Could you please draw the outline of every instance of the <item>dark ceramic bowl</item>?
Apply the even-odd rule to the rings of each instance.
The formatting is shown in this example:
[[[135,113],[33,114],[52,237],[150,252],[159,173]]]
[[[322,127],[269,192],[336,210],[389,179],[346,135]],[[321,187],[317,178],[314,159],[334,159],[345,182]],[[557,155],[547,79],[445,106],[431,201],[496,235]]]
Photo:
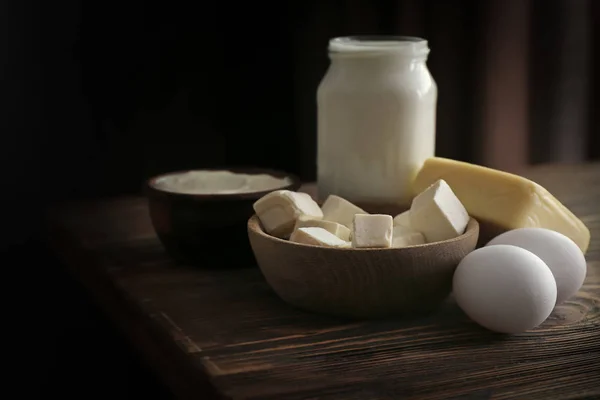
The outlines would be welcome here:
[[[253,258],[247,235],[247,221],[254,214],[253,203],[266,194],[275,190],[285,189],[294,191],[299,189],[301,182],[296,176],[282,171],[254,168],[224,168],[220,169],[202,169],[198,171],[225,171],[248,174],[266,174],[278,178],[288,178],[289,182],[283,186],[260,191],[239,193],[191,194],[168,191],[157,186],[157,181],[171,175],[178,175],[189,171],[181,171],[155,176],[146,182],[145,188],[151,220],[156,233],[168,254],[178,262],[210,268],[218,268],[254,265]]]

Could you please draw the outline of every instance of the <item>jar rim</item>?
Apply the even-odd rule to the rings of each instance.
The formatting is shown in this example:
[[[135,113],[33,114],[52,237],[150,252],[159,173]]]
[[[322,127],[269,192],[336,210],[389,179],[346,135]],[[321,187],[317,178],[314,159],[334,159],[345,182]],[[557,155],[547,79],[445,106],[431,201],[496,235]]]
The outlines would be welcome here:
[[[341,36],[330,39],[328,48],[329,52],[334,54],[349,53],[375,53],[379,54],[384,53],[403,53],[414,56],[425,55],[429,54],[428,41],[423,38],[412,36],[380,35],[354,35],[350,36]]]
[[[340,42],[338,41],[351,42],[361,43],[376,42],[388,42],[392,43],[405,42],[416,42],[427,41],[423,38],[415,36],[395,35],[351,35],[349,36],[345,36],[333,37],[330,41]]]

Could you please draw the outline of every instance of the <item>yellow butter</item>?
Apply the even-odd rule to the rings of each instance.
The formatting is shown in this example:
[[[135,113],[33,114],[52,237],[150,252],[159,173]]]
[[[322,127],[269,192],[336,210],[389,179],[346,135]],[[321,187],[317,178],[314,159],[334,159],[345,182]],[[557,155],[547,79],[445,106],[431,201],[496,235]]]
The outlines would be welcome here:
[[[485,167],[443,158],[434,157],[427,159],[414,180],[412,190],[415,195],[421,192],[439,179],[445,180],[465,207],[470,215],[479,220],[492,223],[506,230],[528,227],[539,227],[553,230],[563,234],[573,240],[585,254],[589,245],[590,233],[585,224],[543,187],[536,183],[520,176]]]

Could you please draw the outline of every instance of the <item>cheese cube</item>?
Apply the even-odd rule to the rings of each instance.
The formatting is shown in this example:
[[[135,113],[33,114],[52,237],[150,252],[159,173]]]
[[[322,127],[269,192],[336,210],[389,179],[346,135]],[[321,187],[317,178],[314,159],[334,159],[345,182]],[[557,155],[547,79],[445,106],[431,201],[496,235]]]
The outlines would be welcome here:
[[[376,214],[356,214],[353,221],[352,246],[358,248],[388,248],[392,246],[393,219],[390,215]]]
[[[412,228],[422,233],[427,242],[436,242],[454,238],[464,233],[466,227],[470,218],[465,208],[453,192],[449,185],[443,180],[438,180],[413,199],[410,211],[410,224]]]
[[[322,228],[335,235],[341,239],[346,241],[350,241],[350,229],[345,226],[340,224],[336,222],[320,219],[316,219],[312,217],[306,215],[302,215],[298,217],[295,225],[294,230],[304,227],[317,227]]]
[[[392,247],[396,248],[409,246],[422,244],[426,243],[423,234],[413,229],[407,227],[401,226],[394,226],[393,232],[392,243]]]
[[[258,200],[252,205],[266,232],[274,236],[282,238],[287,238],[292,232],[297,219],[301,215],[307,215],[314,219],[319,219],[323,217],[323,213],[317,203],[306,193],[293,192],[288,190],[278,190],[269,193]]]
[[[409,227],[410,227],[410,210],[408,210],[394,217],[393,222],[394,227],[398,226]]]
[[[413,193],[418,193],[439,179],[445,179],[470,214],[480,222],[481,236],[486,236],[486,223],[492,225],[498,232],[527,227],[538,227],[553,230],[563,234],[573,240],[585,254],[590,243],[590,233],[585,224],[543,187],[536,183],[520,176],[485,167],[443,158],[434,157],[426,160],[413,183]]]
[[[325,229],[318,227],[301,227],[293,232],[290,237],[290,241],[297,243],[307,244],[320,246],[333,247],[350,247],[350,243],[341,239]]]
[[[322,207],[323,215],[323,219],[339,223],[351,229],[354,216],[357,214],[368,214],[368,213],[350,202],[336,195],[329,195]]]

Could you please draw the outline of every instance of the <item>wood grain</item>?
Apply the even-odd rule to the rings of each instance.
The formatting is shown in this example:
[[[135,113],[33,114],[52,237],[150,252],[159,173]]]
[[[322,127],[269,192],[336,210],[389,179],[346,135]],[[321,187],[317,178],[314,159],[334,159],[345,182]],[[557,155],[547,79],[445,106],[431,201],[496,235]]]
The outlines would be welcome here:
[[[350,321],[311,314],[288,306],[271,291],[257,268],[205,270],[175,264],[167,257],[152,231],[144,199],[132,198],[67,208],[51,215],[52,240],[55,250],[64,257],[72,272],[84,283],[112,317],[120,322],[127,333],[181,398],[206,398],[202,391],[208,381],[220,397],[240,399],[538,399],[600,399],[600,233],[600,163],[582,166],[546,166],[533,169],[524,174],[546,187],[587,224],[593,235],[587,255],[588,275],[581,291],[564,304],[559,306],[542,326],[530,332],[511,336],[493,334],[477,327],[450,301],[434,314],[413,320]]]

